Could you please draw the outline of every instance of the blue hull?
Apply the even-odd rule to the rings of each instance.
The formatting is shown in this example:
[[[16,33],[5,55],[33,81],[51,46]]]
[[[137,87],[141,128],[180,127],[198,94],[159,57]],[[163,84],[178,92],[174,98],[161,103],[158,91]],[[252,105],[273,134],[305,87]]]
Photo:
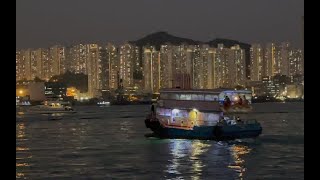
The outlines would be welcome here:
[[[217,126],[196,126],[191,130],[177,128],[171,127],[164,127],[157,121],[151,121],[147,119],[145,121],[147,128],[149,128],[153,131],[155,136],[162,138],[171,138],[194,139],[218,140],[240,139],[243,138],[253,138],[259,136],[262,132],[262,128],[259,123],[253,124],[245,124],[235,125],[229,126],[231,125]]]

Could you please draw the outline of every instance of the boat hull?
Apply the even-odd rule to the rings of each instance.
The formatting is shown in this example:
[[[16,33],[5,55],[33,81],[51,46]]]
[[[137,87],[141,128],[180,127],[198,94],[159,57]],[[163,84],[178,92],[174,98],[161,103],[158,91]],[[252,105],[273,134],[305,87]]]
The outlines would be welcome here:
[[[189,139],[195,139],[218,140],[228,140],[246,138],[254,138],[258,136],[262,133],[262,128],[259,123],[253,124],[249,124],[231,125],[233,126],[227,125],[203,126],[195,126],[191,129],[187,129],[176,127],[166,127],[162,125],[159,121],[155,120],[146,119],[145,122],[146,126],[151,129],[154,133],[154,135],[160,138]]]

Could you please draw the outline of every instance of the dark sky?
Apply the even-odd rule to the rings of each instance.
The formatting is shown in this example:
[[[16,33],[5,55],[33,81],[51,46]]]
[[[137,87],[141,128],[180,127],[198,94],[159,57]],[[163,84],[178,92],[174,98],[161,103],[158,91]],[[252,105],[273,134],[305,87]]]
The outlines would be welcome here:
[[[166,31],[173,35],[197,40],[206,41],[216,38],[228,38],[238,40],[249,43],[259,42],[259,43],[287,41],[291,42],[295,47],[302,47],[302,22],[301,18],[304,14],[304,0],[17,0],[16,13],[16,46],[18,49],[23,48],[28,48],[47,47],[54,44],[60,44],[80,42],[113,42],[117,44],[130,40],[136,40],[148,34],[159,31]]]

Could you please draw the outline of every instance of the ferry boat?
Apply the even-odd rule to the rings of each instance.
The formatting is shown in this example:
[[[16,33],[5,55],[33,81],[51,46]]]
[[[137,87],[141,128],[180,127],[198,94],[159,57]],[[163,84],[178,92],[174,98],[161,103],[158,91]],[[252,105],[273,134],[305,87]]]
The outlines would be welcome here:
[[[253,138],[259,136],[262,132],[262,128],[259,122],[255,120],[242,120],[228,117],[224,115],[235,115],[235,113],[244,113],[252,111],[251,102],[251,91],[245,90],[215,89],[201,89],[197,90],[193,89],[188,90],[175,88],[177,89],[164,89],[160,90],[160,97],[156,105],[152,105],[151,111],[145,120],[145,125],[153,131],[153,136],[164,138],[204,139],[222,140],[246,138]]]
[[[44,100],[43,105],[39,105],[31,107],[28,110],[28,112],[37,113],[75,113],[76,111],[70,106],[68,102],[56,101],[45,101]]]

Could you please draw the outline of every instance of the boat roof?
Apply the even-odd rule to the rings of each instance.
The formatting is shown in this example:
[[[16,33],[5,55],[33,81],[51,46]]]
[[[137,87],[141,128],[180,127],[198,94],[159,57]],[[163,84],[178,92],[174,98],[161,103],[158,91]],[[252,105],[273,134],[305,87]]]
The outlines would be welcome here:
[[[160,89],[160,93],[166,92],[179,93],[181,92],[186,93],[206,93],[219,94],[223,92],[227,92],[244,93],[251,93],[251,91],[249,90],[239,90],[227,88],[223,88],[209,89],[188,89],[172,88],[163,88],[165,89]]]

